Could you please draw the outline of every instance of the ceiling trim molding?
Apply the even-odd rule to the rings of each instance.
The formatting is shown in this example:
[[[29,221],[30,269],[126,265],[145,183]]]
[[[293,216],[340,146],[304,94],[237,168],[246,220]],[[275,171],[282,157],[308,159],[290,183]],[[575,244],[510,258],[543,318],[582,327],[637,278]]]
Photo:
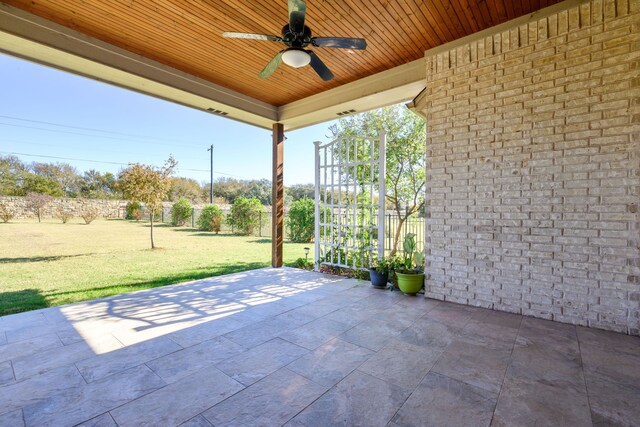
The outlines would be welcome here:
[[[514,27],[530,23],[582,4],[587,3],[592,0],[566,0],[528,14],[521,16],[500,24],[485,29],[461,38],[448,42],[425,51],[425,58],[439,54],[481,39],[513,28]]]
[[[425,58],[413,61],[318,94],[281,106],[278,111],[279,121],[285,125],[285,129],[290,130],[339,118],[344,115],[349,115],[411,100],[426,87],[426,65]]]

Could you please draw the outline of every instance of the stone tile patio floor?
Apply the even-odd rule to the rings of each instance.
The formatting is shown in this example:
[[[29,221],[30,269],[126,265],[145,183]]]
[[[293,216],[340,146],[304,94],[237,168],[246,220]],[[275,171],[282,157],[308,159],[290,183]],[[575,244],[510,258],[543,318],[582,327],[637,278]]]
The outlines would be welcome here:
[[[0,426],[8,426],[302,426],[389,426],[640,425],[640,338],[628,336],[372,289],[367,283],[288,268],[257,270],[0,318]]]

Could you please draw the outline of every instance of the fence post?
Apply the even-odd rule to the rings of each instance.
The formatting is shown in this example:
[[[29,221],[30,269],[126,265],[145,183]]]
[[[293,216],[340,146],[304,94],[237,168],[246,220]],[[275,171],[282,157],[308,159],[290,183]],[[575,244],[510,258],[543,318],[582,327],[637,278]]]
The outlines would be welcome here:
[[[262,237],[262,212],[260,209],[259,214],[259,237]]]

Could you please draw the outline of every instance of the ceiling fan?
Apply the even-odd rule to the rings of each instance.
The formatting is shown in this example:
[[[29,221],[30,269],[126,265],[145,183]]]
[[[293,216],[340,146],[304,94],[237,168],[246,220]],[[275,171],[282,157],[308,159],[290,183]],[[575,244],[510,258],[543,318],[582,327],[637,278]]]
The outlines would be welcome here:
[[[304,0],[288,0],[289,22],[283,27],[281,36],[232,32],[224,32],[222,37],[231,38],[237,38],[281,42],[288,47],[279,52],[265,67],[259,74],[260,78],[264,79],[270,76],[282,62],[292,67],[297,68],[310,64],[317,74],[325,81],[331,80],[334,76],[328,68],[313,51],[304,49],[309,46],[365,50],[367,45],[366,40],[358,38],[326,37],[313,37],[310,29],[305,24],[306,4]]]

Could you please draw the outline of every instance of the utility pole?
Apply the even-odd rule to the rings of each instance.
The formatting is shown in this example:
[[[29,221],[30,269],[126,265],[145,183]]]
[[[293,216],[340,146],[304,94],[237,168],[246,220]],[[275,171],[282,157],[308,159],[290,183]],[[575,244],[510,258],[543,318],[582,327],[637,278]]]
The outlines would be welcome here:
[[[213,204],[213,151],[214,147],[213,144],[206,150],[211,152],[210,159],[210,204]]]

